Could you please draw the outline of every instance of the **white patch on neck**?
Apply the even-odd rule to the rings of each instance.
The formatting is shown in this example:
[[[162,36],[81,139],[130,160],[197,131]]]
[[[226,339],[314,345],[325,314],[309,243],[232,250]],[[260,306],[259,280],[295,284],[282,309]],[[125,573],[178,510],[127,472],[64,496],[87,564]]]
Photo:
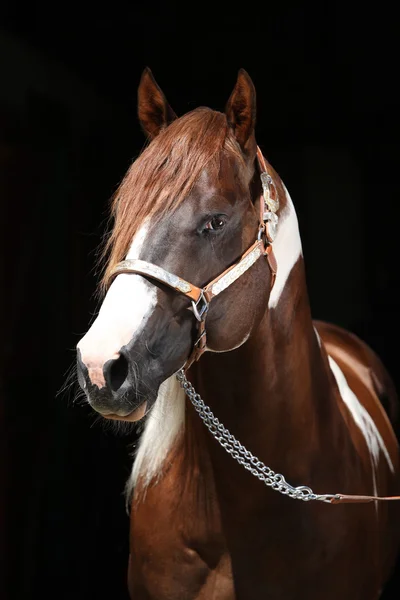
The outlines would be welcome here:
[[[376,473],[379,463],[381,453],[384,455],[390,469],[394,474],[394,467],[391,459],[383,439],[376,425],[370,415],[350,388],[342,371],[336,362],[328,355],[330,367],[337,382],[342,399],[349,410],[355,422],[361,431],[364,437],[369,450],[371,459],[373,492],[377,495]],[[376,510],[378,510],[377,503],[375,501]]]
[[[96,319],[86,334],[80,341],[78,345],[82,360],[87,367],[94,383],[101,387],[105,385],[103,373],[103,366],[108,360],[118,358],[120,349],[133,339],[139,336],[154,310],[157,300],[157,289],[138,274],[120,274],[115,279],[106,295]],[[146,239],[148,228],[146,223],[137,233],[129,250],[127,257],[132,258],[139,258]]]
[[[165,380],[160,387],[157,399],[147,419],[145,427],[139,442],[139,446],[128,483],[126,488],[127,498],[131,496],[134,487],[139,479],[145,489],[151,481],[160,475],[163,464],[179,433],[183,431],[185,414],[185,392],[181,387],[175,375]]]
[[[277,274],[274,286],[271,292],[268,305],[270,309],[276,307],[291,271],[297,261],[302,254],[302,248],[298,225],[297,217],[293,203],[287,190],[282,182],[286,196],[286,206],[282,214],[279,215],[279,220],[276,239],[273,244],[273,249],[277,263]]]
[[[337,382],[341,396],[346,405],[349,409],[355,421],[363,433],[367,443],[370,453],[372,472],[373,495],[378,496],[377,482],[376,477],[376,470],[378,466],[379,458],[379,449],[381,448],[391,469],[394,473],[394,468],[388,452],[383,440],[374,422],[366,410],[359,401],[348,385],[343,373],[333,358],[328,355],[330,366]],[[323,345],[319,334],[315,327],[313,327],[320,347]],[[375,500],[375,508],[378,513],[378,502]]]

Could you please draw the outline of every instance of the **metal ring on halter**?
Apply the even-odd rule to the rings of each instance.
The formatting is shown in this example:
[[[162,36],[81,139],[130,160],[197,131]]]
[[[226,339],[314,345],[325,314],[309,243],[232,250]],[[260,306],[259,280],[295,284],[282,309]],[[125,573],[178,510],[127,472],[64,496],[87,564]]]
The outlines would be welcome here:
[[[202,290],[200,296],[196,302],[192,300],[192,307],[194,315],[199,322],[203,321],[208,310],[209,306],[209,304],[206,299],[203,292]]]

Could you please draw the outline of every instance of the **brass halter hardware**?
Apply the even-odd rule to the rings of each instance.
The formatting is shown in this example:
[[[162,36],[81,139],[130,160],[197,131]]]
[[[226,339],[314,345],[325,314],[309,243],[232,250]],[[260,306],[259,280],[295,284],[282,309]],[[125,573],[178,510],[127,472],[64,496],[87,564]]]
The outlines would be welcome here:
[[[276,260],[273,253],[272,244],[275,236],[278,219],[276,212],[279,208],[279,201],[277,188],[271,176],[267,171],[266,162],[260,150],[257,146],[257,155],[263,192],[260,201],[259,229],[257,239],[235,264],[230,267],[202,288],[196,286],[158,266],[143,260],[135,259],[127,259],[117,264],[110,274],[109,283],[117,275],[123,273],[133,273],[140,274],[160,282],[168,286],[191,300],[193,313],[198,323],[198,335],[191,354],[185,365],[185,371],[203,354],[206,348],[206,334],[205,323],[210,301],[234,282],[244,273],[262,256],[266,256],[272,275],[271,288],[274,284],[277,270]]]

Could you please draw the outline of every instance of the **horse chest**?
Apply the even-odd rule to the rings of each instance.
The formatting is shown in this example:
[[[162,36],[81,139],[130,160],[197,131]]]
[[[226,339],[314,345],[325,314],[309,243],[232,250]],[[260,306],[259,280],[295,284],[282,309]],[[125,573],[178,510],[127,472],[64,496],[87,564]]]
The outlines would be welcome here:
[[[374,538],[366,532],[363,547],[359,547],[359,537],[347,534],[352,529],[342,506],[336,512],[337,518],[327,517],[328,506],[318,506],[318,510],[302,503],[298,506],[290,504],[291,511],[272,511],[259,519],[241,514],[224,513],[224,528],[213,495],[205,502],[198,489],[194,494],[187,489],[176,495],[167,482],[148,490],[145,501],[135,503],[132,510],[131,531],[131,552],[129,568],[130,594],[136,600],[151,598],[177,600],[250,600],[262,597],[274,599],[297,598],[306,592],[308,598],[338,598],[337,594],[357,593],[358,588],[351,589],[365,568],[369,552],[373,552]],[[376,583],[364,573],[362,578],[367,588],[374,589]],[[363,595],[365,600],[376,596]]]
[[[137,503],[132,508],[129,573],[129,587],[132,598],[140,600],[147,598],[167,598],[173,600],[205,599],[216,598],[223,600],[234,598],[230,560],[227,553],[218,515],[212,503],[204,502],[202,498],[196,497],[186,491],[177,495],[171,489],[163,489],[161,485],[156,494],[154,490],[149,490],[146,496],[146,501]]]

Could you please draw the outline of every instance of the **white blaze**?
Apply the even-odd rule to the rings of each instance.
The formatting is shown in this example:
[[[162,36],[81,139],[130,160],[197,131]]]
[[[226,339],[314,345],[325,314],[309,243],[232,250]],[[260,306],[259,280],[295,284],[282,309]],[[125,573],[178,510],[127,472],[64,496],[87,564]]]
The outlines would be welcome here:
[[[139,259],[146,240],[150,224],[147,218],[145,222],[139,229],[136,233],[134,237],[130,248],[126,257],[126,259]]]
[[[82,360],[88,369],[91,381],[99,387],[104,386],[103,366],[109,359],[118,359],[120,349],[140,334],[156,306],[157,296],[157,289],[138,274],[119,274],[112,283],[106,295],[96,319],[86,334],[81,340],[77,346],[81,353]],[[129,259],[139,258],[141,251],[144,246],[148,229],[147,224],[140,228],[134,238],[131,246],[127,255]]]

